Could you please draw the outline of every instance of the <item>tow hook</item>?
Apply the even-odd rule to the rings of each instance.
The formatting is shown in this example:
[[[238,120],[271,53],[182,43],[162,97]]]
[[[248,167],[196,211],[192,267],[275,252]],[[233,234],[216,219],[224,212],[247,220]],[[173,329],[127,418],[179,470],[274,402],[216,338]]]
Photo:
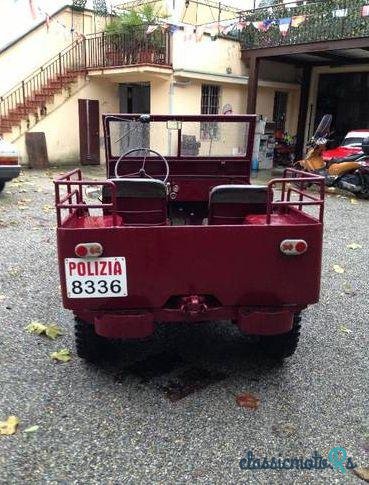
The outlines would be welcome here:
[[[190,295],[192,296],[182,297],[181,299],[180,310],[185,314],[191,316],[197,316],[207,311],[208,307],[205,303],[204,297],[196,295]]]

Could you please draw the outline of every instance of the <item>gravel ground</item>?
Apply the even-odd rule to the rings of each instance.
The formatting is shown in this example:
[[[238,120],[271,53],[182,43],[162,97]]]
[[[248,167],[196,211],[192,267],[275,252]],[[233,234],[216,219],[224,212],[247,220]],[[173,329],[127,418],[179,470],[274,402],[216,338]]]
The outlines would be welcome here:
[[[321,302],[304,312],[302,338],[297,353],[281,367],[262,359],[236,330],[224,323],[216,325],[162,327],[151,341],[136,345],[125,346],[125,357],[114,364],[105,364],[99,368],[87,365],[75,356],[72,315],[61,307],[56,255],[52,179],[61,169],[47,171],[25,171],[21,178],[7,185],[0,197],[0,306],[1,337],[0,342],[0,421],[14,414],[21,420],[17,433],[11,436],[0,436],[0,484],[15,484],[228,483],[296,484],[309,483],[359,483],[360,479],[350,471],[344,476],[337,470],[315,471],[241,470],[239,463],[249,449],[258,456],[310,457],[315,450],[325,458],[333,446],[343,446],[359,467],[369,466],[368,364],[368,318],[369,202],[351,203],[350,198],[333,195],[327,197],[323,273]],[[175,402],[168,399],[168,387],[185,372],[195,368],[213,375],[202,388]],[[54,341],[26,333],[24,327],[33,320],[61,325],[65,335]],[[237,406],[235,396],[248,392],[260,398],[260,406],[255,411]],[[72,350],[72,361],[57,365],[50,358],[49,353],[64,347]],[[165,351],[170,361],[157,368],[134,363],[160,355]],[[332,270],[335,263],[346,269],[341,275]],[[24,430],[33,425],[40,426],[36,432],[26,434]],[[353,241],[363,246],[356,250],[346,248]],[[96,176],[104,171],[90,168],[89,175]]]

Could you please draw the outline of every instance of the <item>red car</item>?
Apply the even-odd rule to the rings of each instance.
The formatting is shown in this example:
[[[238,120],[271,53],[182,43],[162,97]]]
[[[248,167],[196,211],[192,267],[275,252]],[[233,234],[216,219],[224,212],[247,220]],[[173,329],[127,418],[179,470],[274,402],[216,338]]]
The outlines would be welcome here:
[[[140,339],[151,336],[159,323],[185,322],[193,324],[226,320],[238,326],[240,331],[256,337],[265,354],[280,359],[292,355],[296,349],[300,332],[301,311],[319,300],[323,231],[324,177],[287,168],[283,178],[271,180],[267,185],[251,185],[250,178],[256,116],[236,115],[204,115],[200,116],[115,114],[103,116],[106,148],[107,179],[97,182],[84,181],[78,168],[56,180],[57,238],[62,297],[64,306],[73,311],[76,318],[76,343],[78,356],[94,362],[110,352],[109,339]],[[90,185],[102,185],[102,199],[91,203],[84,197],[83,188]],[[306,182],[317,185],[319,191],[306,193]]]
[[[348,133],[340,146],[334,149],[328,150],[324,152],[323,157],[324,161],[329,161],[333,159],[337,159],[349,157],[349,156],[363,153],[361,148],[363,140],[369,137],[369,129],[363,129],[361,130],[355,130]]]

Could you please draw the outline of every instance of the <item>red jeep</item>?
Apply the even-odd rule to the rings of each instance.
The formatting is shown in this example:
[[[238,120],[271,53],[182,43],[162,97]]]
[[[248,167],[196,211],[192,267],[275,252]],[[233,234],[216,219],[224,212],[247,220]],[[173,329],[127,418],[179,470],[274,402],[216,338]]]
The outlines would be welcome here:
[[[117,114],[103,116],[107,169],[107,180],[96,182],[83,180],[80,169],[73,170],[55,181],[57,220],[57,235],[61,285],[64,306],[73,311],[76,318],[76,342],[78,355],[93,362],[109,352],[110,339],[140,339],[152,335],[158,323],[230,320],[244,333],[257,337],[263,351],[273,357],[284,358],[293,354],[299,340],[301,311],[319,299],[321,267],[324,200],[324,178],[287,168],[283,178],[271,180],[267,185],[250,185],[250,173],[256,116],[230,115],[179,116]],[[102,186],[102,199],[86,203],[85,187]],[[306,192],[306,182],[318,190]]]

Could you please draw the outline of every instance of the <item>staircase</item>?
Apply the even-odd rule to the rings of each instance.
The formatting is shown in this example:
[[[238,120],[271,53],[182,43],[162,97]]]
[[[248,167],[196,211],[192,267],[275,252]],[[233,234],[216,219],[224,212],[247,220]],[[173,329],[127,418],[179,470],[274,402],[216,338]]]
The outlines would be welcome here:
[[[74,43],[61,52],[47,63],[37,70],[6,94],[0,97],[0,135],[7,133],[11,133],[14,127],[21,127],[22,121],[26,121],[27,129],[33,124],[35,124],[46,115],[46,105],[53,102],[55,95],[70,87],[72,83],[76,82],[79,76],[86,74],[86,45],[84,41],[78,43]]]
[[[25,130],[34,125],[47,114],[47,105],[53,102],[55,95],[71,87],[82,75],[86,76],[89,69],[104,68],[113,68],[146,64],[165,67],[171,67],[170,32],[157,30],[151,36],[146,35],[147,26],[135,29],[132,34],[121,34],[107,35],[103,33],[88,35],[79,42],[75,42],[33,73],[14,88],[0,98],[0,136],[12,132],[14,127],[22,127],[22,123],[26,122]]]

